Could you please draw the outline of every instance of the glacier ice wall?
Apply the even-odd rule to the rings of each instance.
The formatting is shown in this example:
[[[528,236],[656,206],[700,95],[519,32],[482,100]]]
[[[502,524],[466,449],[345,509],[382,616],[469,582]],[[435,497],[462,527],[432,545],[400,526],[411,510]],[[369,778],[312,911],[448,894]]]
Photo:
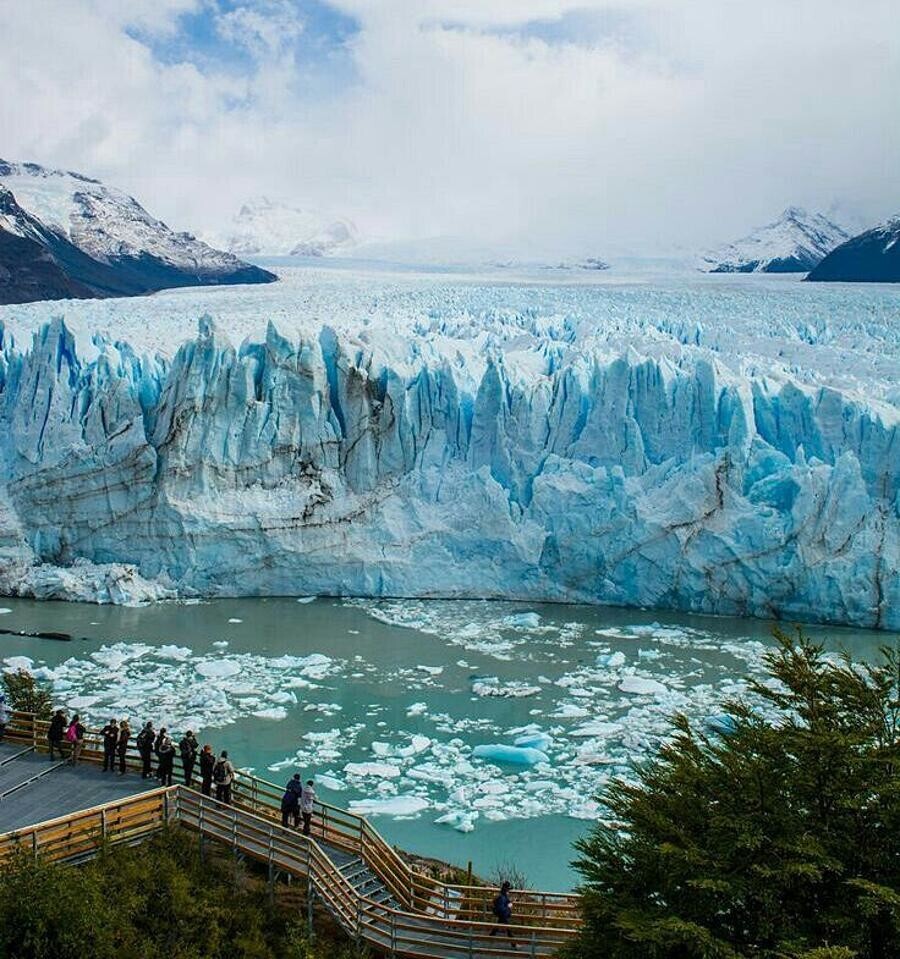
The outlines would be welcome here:
[[[98,336],[85,351],[60,318],[42,326],[25,346],[0,325],[0,592],[53,596],[47,570],[59,567],[94,569],[88,598],[117,599],[95,567],[122,570],[150,596],[292,594],[501,597],[663,607],[900,629],[900,449],[896,417],[833,388],[736,374],[707,359],[539,347],[525,370],[485,344],[475,365],[459,355],[408,349],[401,361],[323,325],[313,334],[287,338],[271,324],[262,342],[247,339],[238,348],[205,317],[197,333],[168,358],[141,356],[126,343]]]

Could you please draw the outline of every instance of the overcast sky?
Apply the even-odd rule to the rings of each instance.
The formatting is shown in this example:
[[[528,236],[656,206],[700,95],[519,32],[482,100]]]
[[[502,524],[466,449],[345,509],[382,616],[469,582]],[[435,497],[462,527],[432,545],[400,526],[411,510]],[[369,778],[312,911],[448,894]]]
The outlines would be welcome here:
[[[598,254],[616,246],[701,246],[741,234],[793,203],[871,222],[900,212],[900,33],[897,0],[306,0],[0,0],[3,39],[0,60],[0,156],[81,170],[127,190],[174,227],[200,232],[225,222],[246,198],[263,194],[353,217],[365,234],[392,237],[466,236],[483,243],[532,238],[547,246]]]

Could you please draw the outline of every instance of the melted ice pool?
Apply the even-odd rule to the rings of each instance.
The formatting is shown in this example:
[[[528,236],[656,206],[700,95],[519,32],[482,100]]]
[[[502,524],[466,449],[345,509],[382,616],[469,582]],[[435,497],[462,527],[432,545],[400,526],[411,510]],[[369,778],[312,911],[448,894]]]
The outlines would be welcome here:
[[[571,843],[604,814],[596,799],[611,777],[629,775],[633,763],[646,757],[667,733],[667,717],[677,710],[714,729],[721,699],[741,694],[744,676],[761,676],[763,654],[772,641],[765,622],[585,607],[496,602],[251,599],[127,608],[3,600],[2,628],[65,631],[79,638],[70,643],[0,636],[0,661],[7,669],[25,665],[54,686],[57,701],[99,725],[111,716],[128,716],[133,728],[151,718],[179,731],[190,725],[218,749],[227,747],[238,764],[280,784],[295,771],[318,777],[320,797],[368,814],[389,841],[490,874],[500,864],[515,863],[535,885],[561,890],[572,887]],[[845,648],[858,657],[870,657],[887,638],[884,633],[810,628],[808,632],[834,650]]]

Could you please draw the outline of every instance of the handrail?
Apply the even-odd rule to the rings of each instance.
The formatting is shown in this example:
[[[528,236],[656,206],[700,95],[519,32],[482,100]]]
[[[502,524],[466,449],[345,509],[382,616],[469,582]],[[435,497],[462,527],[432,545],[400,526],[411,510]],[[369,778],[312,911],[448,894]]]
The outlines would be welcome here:
[[[571,928],[517,924],[508,926],[513,940],[499,941],[489,935],[494,923],[427,915],[381,903],[357,891],[316,839],[299,834],[243,808],[226,805],[180,784],[147,792],[0,835],[0,864],[18,849],[56,861],[78,861],[96,854],[104,843],[138,842],[159,831],[169,821],[229,845],[232,849],[286,873],[304,878],[346,933],[394,954],[412,958],[439,955],[454,959],[466,959],[475,955],[510,956],[522,954],[512,948],[513,941],[528,947],[532,956],[553,954],[575,931]]]
[[[313,836],[359,856],[402,906],[422,915],[453,915],[456,920],[475,922],[490,916],[494,890],[490,887],[447,883],[413,870],[367,819],[340,807],[318,800],[315,804]],[[557,928],[576,928],[580,923],[580,895],[520,889],[511,891],[516,901],[517,915],[527,922],[554,922]],[[269,821],[280,822],[280,801],[283,790],[271,781],[237,771],[233,791],[235,805]],[[37,719],[32,713],[12,710],[6,733],[7,739],[26,743],[38,751],[45,751],[49,721]],[[97,730],[87,730],[82,761],[97,763],[103,761],[102,738]],[[141,761],[132,738],[126,757],[127,768],[140,768]],[[174,765],[176,772],[183,772],[180,757],[176,751]]]

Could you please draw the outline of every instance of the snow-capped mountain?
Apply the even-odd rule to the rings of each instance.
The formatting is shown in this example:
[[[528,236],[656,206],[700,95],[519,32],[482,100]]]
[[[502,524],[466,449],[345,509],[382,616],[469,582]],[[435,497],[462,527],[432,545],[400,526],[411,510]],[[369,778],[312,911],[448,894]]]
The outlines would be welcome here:
[[[318,212],[299,208],[264,197],[259,197],[244,203],[221,238],[219,244],[234,254],[245,256],[328,256],[349,252],[359,241],[358,230],[351,220],[340,218],[332,218]]]
[[[823,214],[812,214],[798,207],[789,207],[774,221],[733,243],[706,254],[702,260],[701,269],[713,273],[749,273],[753,272],[784,273],[808,272],[836,247],[849,239],[849,234]]]
[[[20,302],[32,299],[146,294],[169,287],[213,284],[270,282],[277,277],[200,241],[188,233],[177,233],[151,215],[131,196],[78,173],[45,168],[33,163],[11,163],[0,159],[0,187],[3,191],[0,207],[0,232],[4,233],[0,265],[7,282],[0,282],[0,302]],[[27,248],[32,266],[25,275],[22,258]],[[38,262],[44,264],[36,274],[33,268]],[[37,282],[39,273],[47,282]]]
[[[836,248],[820,262],[806,279],[813,281],[892,282],[900,282],[900,215],[874,228],[861,233]]]

